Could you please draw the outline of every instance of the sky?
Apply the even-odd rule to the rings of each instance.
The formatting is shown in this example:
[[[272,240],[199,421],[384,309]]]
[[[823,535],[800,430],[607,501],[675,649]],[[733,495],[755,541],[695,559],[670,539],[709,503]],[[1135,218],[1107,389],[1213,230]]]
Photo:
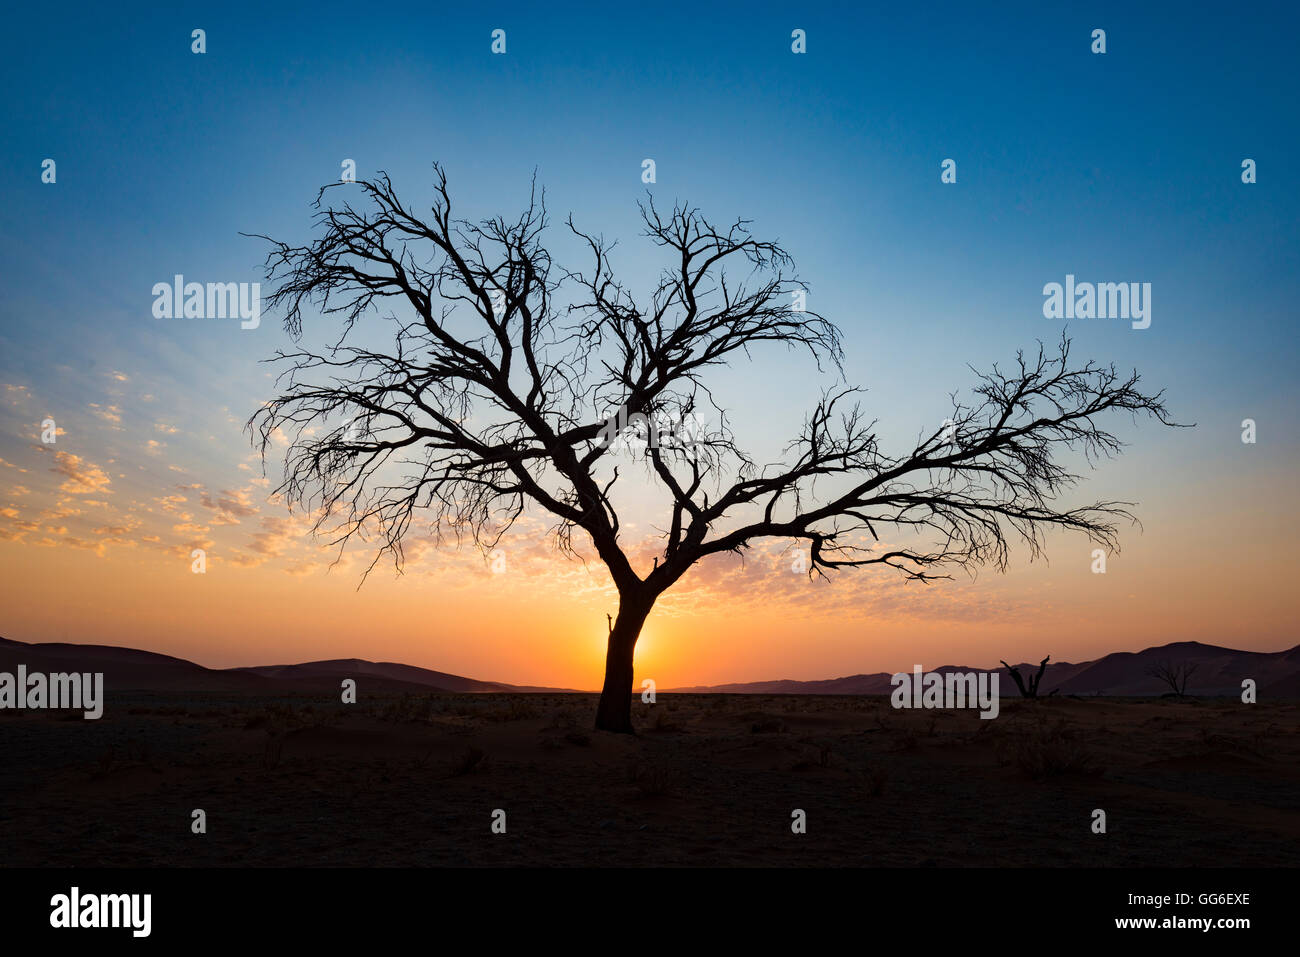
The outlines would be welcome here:
[[[787,542],[700,566],[659,601],[637,648],[637,674],[664,687],[1030,660],[1074,661],[1186,639],[1270,652],[1296,645],[1297,288],[1300,264],[1295,8],[1124,4],[888,7],[742,4],[622,7],[497,4],[469,10],[420,5],[229,4],[11,12],[3,44],[0,149],[11,172],[0,217],[0,635],[17,640],[120,643],[223,667],[345,657],[398,661],[489,680],[580,688],[599,687],[612,590],[599,565],[556,555],[541,516],[528,516],[502,545],[505,567],[471,548],[438,550],[416,537],[404,575],[385,565],[361,583],[372,554],[361,546],[336,556],[274,495],[279,462],[258,458],[243,424],[274,392],[273,352],[292,344],[274,312],[247,330],[236,320],[156,319],[152,289],[160,281],[259,282],[267,245],[243,233],[307,242],[315,193],[353,159],[360,179],[384,169],[413,208],[429,208],[434,160],[445,166],[457,216],[518,214],[535,172],[553,215],[618,240],[615,267],[644,297],[663,262],[641,234],[637,200],[688,201],[720,221],[743,217],[792,253],[814,308],[843,330],[846,382],[863,387],[885,448],[897,449],[937,422],[979,371],[1068,332],[1077,355],[1137,370],[1189,430],[1114,421],[1127,449],[1089,475],[1078,496],[1133,501],[1140,521],[1096,575],[1089,541],[1051,534],[1045,562],[1016,551],[1010,570],[918,586],[881,568],[814,582],[792,571]],[[738,434],[765,459],[777,456],[826,382],[813,365],[776,350],[717,377]],[[1151,322],[1045,319],[1043,287],[1066,279],[1151,283]],[[573,241],[555,227],[549,240],[557,263],[585,266]],[[627,542],[649,541],[661,515],[629,515]],[[335,320],[309,315],[305,339],[327,342]],[[205,550],[206,572],[192,573],[192,549]],[[1106,53],[1092,53],[1094,29],[1106,30]],[[505,30],[506,53],[491,52],[494,29]],[[792,52],[793,30],[806,31],[806,53]],[[206,52],[192,52],[192,30],[205,30]],[[1243,160],[1254,159],[1257,182],[1242,182]],[[955,161],[956,183],[940,181],[944,160]],[[643,159],[655,160],[655,183],[642,182]]]

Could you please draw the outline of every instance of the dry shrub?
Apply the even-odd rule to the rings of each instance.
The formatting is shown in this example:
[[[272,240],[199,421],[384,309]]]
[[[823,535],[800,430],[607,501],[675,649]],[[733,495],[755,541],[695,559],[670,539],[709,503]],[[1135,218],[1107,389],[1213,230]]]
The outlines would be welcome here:
[[[673,720],[666,711],[656,707],[654,720],[650,729],[651,731],[659,733],[667,733],[678,732],[683,730],[682,726]]]
[[[459,755],[452,767],[452,776],[456,777],[466,775],[483,766],[487,756],[485,752],[475,747],[469,747]]]
[[[264,746],[263,763],[264,770],[272,770],[280,765],[283,747],[283,736],[268,732],[268,736]]]
[[[566,730],[573,729],[576,725],[576,721],[573,712],[566,708],[553,708],[550,713],[550,721],[546,727],[546,730]]]
[[[919,741],[919,737],[917,731],[910,727],[900,728],[898,735],[894,737],[892,744],[892,749],[896,751],[909,751],[914,750],[918,747]]]
[[[679,777],[677,772],[666,764],[657,762],[633,764],[630,769],[630,778],[641,796],[646,797],[664,796],[672,793],[678,785]]]
[[[868,794],[872,797],[878,797],[882,795],[888,780],[888,772],[880,768],[868,768],[863,773],[863,782]]]
[[[1013,764],[1025,775],[1035,780],[1071,775],[1096,775],[1103,772],[1095,757],[1078,739],[1074,731],[1062,719],[1052,723],[1042,721],[1007,737],[999,743],[999,759],[1001,764]]]
[[[506,707],[491,711],[484,715],[488,720],[507,722],[533,719],[540,716],[539,711],[532,705],[522,698],[513,697],[509,699]]]

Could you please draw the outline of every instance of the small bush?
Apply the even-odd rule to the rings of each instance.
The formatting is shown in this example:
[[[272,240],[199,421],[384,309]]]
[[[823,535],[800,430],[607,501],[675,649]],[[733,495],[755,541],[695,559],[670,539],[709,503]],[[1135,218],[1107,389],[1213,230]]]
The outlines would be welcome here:
[[[666,733],[677,732],[682,730],[681,726],[672,720],[667,711],[660,708],[656,708],[654,720],[650,730],[657,733]]]
[[[664,796],[673,792],[678,784],[678,774],[667,765],[656,763],[634,764],[631,768],[631,779],[642,797]]]
[[[898,734],[893,740],[892,748],[896,751],[908,751],[915,750],[919,744],[919,737],[916,731],[909,727],[900,729]]]
[[[265,770],[272,770],[280,765],[283,746],[283,737],[275,734],[268,734],[264,749],[263,766]]]
[[[1002,762],[1015,765],[1022,773],[1033,779],[1043,779],[1067,775],[1095,775],[1101,772],[1094,755],[1075,738],[1074,732],[1061,720],[1051,725],[1041,722],[1032,728],[1010,737],[1002,743]]]
[[[481,767],[486,758],[486,753],[477,747],[469,747],[459,755],[452,768],[452,776],[456,777],[468,774]]]
[[[533,719],[540,716],[540,712],[523,698],[511,697],[508,701],[506,707],[494,710],[484,716],[491,720],[508,722]]]
[[[871,797],[878,797],[882,795],[888,780],[888,772],[879,768],[868,768],[863,775],[865,788]]]

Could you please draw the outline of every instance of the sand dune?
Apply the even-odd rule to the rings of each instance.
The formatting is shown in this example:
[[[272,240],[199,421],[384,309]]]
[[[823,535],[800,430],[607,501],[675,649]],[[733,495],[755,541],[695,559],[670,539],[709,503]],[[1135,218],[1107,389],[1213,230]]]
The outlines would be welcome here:
[[[363,680],[371,691],[470,693],[557,693],[573,689],[513,685],[469,678],[409,665],[354,658],[213,670],[184,659],[125,647],[62,643],[29,644],[0,638],[0,670],[11,670],[21,663],[31,671],[104,671],[109,688],[116,691],[233,691],[265,694],[332,691],[344,677]],[[1282,652],[1252,652],[1193,642],[1177,642],[1136,652],[1116,652],[1094,661],[1049,663],[1042,682],[1041,693],[1122,696],[1156,696],[1169,688],[1146,673],[1155,662],[1194,663],[1197,669],[1189,682],[1188,693],[1199,695],[1239,695],[1243,678],[1254,678],[1260,695],[1276,698],[1300,698],[1300,645]],[[779,680],[667,689],[680,693],[885,695],[891,692],[891,673],[881,672],[814,681]],[[986,670],[974,667],[946,665],[932,670],[944,673]],[[1002,695],[1013,698],[1017,693],[1010,680],[1001,686]],[[1038,663],[1020,663],[1021,674],[1035,674]]]
[[[472,679],[408,665],[352,659],[323,660],[299,664],[220,669],[210,669],[184,659],[125,647],[88,644],[56,643],[31,644],[0,638],[0,670],[12,672],[21,663],[31,672],[103,671],[106,684],[111,691],[198,692],[245,692],[261,694],[326,692],[337,690],[343,677],[356,679],[370,691],[426,693],[433,691],[452,693],[556,692],[568,689],[521,687]]]
[[[1197,667],[1188,684],[1188,693],[1203,695],[1240,695],[1243,678],[1255,679],[1260,694],[1291,698],[1300,696],[1300,645],[1281,652],[1252,652],[1193,642],[1177,642],[1136,652],[1115,652],[1093,662],[1049,662],[1039,692],[1083,695],[1158,696],[1170,688],[1146,673],[1155,662],[1192,663]],[[816,681],[780,680],[668,689],[676,692],[774,694],[890,694],[892,674],[883,672]],[[988,670],[988,666],[980,667],[946,665],[932,670],[943,673]],[[1017,665],[1023,676],[1037,673],[1038,662]],[[1015,686],[1009,680],[1001,688],[1003,695],[1016,696]],[[910,666],[902,665],[899,670],[910,670]]]

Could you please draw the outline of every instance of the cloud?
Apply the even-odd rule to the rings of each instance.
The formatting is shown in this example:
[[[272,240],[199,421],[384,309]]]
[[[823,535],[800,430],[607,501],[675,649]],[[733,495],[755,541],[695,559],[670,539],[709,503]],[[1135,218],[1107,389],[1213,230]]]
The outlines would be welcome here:
[[[200,496],[200,504],[214,513],[211,522],[215,525],[231,525],[240,524],[240,519],[255,516],[259,511],[247,489],[224,490],[214,496],[205,491]]]
[[[50,520],[59,519],[70,516],[78,516],[82,514],[82,508],[74,506],[74,501],[70,499],[61,499],[52,507],[46,508],[41,514],[42,520]]]
[[[121,422],[121,408],[115,405],[101,406],[96,403],[90,403],[89,407],[94,415],[108,422],[116,424]]]
[[[54,453],[57,465],[49,470],[68,479],[60,486],[60,490],[70,494],[87,494],[108,491],[111,481],[109,477],[101,468],[86,461],[74,454],[60,451]]]
[[[138,520],[128,520],[127,524],[110,525],[94,528],[91,533],[99,538],[96,550],[101,557],[105,554],[107,545],[117,545],[132,548],[138,544],[129,537],[140,524]]]
[[[289,520],[281,518],[266,516],[261,519],[262,531],[254,534],[247,547],[255,553],[268,557],[278,557],[292,538],[291,525]]]
[[[129,525],[124,525],[104,526],[93,529],[93,533],[101,537],[120,538],[130,533],[138,523],[133,523]]]
[[[4,384],[4,390],[5,398],[11,405],[18,406],[25,405],[31,398],[31,394],[30,390],[27,386],[15,384]]]

